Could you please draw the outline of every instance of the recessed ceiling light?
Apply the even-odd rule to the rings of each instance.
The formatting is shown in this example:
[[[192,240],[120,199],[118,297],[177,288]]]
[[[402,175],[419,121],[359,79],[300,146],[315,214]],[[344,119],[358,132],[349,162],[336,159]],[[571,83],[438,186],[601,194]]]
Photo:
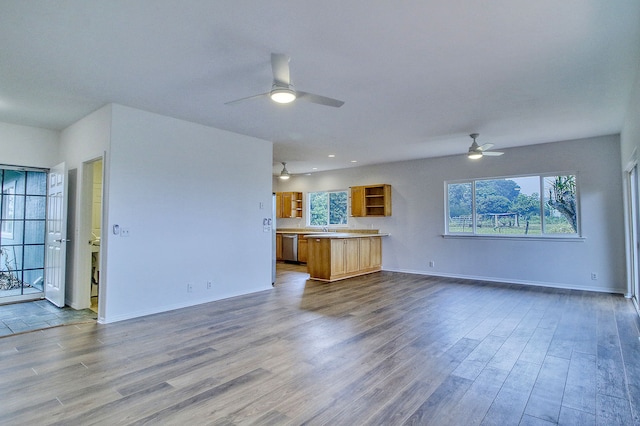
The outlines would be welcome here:
[[[318,168],[317,167],[313,167],[312,170],[318,170]]]
[[[349,162],[353,163],[357,163],[357,160],[352,160]]]
[[[333,154],[329,154],[328,156],[329,158],[333,158],[337,155]]]

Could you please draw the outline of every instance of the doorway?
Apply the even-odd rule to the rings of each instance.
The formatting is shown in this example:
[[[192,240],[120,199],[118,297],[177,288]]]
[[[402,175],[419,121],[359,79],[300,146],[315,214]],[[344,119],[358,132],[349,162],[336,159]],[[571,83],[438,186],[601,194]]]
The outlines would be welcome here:
[[[640,238],[638,233],[640,229],[638,182],[638,167],[637,162],[633,162],[626,170],[626,185],[627,213],[628,269],[629,292],[637,311],[640,315],[640,306],[639,302],[640,292],[639,250]]]
[[[0,304],[37,299],[44,297],[45,245],[45,234],[47,195],[47,171],[42,169],[32,169],[20,167],[3,166],[0,171]]]
[[[87,236],[80,241],[88,241],[87,245],[81,244],[80,246],[85,248],[81,263],[83,269],[81,286],[85,288],[84,292],[88,298],[88,305],[92,311],[98,313],[99,309],[100,289],[100,273],[102,261],[102,222],[103,200],[103,158],[98,158],[83,164],[82,205],[83,217],[81,235]]]

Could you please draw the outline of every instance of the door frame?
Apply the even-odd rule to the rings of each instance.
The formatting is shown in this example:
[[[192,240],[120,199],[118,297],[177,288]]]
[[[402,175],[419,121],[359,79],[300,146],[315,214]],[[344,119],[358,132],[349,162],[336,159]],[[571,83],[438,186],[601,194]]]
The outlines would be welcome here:
[[[89,242],[92,238],[93,179],[93,167],[96,162],[102,161],[101,222],[99,262],[101,272],[98,293],[98,323],[104,316],[105,303],[104,298],[105,281],[106,257],[104,253],[106,248],[105,217],[105,192],[106,172],[105,153],[101,156],[95,157],[83,162],[81,168],[82,172],[80,185],[78,233],[77,256],[78,263],[75,268],[76,276],[75,283],[79,304],[83,309],[91,306],[91,253]]]
[[[636,150],[634,149],[631,160],[624,169],[624,174],[623,183],[624,187],[625,221],[625,231],[627,274],[627,292],[624,297],[631,298],[638,313],[640,316],[640,306],[639,302],[640,294],[640,238],[639,234],[640,230],[640,208],[639,177],[638,162],[636,158]]]

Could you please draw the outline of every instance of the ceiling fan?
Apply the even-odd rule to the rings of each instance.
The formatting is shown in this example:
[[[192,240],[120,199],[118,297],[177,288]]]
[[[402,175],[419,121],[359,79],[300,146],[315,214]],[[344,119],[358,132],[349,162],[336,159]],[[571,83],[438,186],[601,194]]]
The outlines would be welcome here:
[[[479,135],[478,133],[473,133],[469,135],[473,140],[473,142],[469,149],[467,154],[468,158],[473,159],[478,159],[484,156],[500,156],[504,154],[503,152],[493,151],[486,151],[495,145],[491,143],[487,143],[480,146],[477,144],[476,139]]]
[[[271,53],[271,62],[273,77],[272,89],[268,92],[231,101],[224,103],[227,105],[242,101],[263,97],[268,97],[275,102],[280,103],[290,103],[297,99],[303,100],[322,105],[334,107],[341,107],[345,102],[331,98],[296,90],[291,82],[289,66],[290,56],[283,54]]]

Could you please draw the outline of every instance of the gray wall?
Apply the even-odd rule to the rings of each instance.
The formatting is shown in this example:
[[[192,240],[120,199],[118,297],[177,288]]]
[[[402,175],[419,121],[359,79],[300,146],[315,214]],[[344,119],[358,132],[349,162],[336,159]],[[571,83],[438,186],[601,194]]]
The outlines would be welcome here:
[[[463,155],[368,166],[294,177],[287,182],[276,181],[277,191],[310,191],[344,189],[354,185],[385,183],[392,184],[393,216],[385,218],[349,218],[349,228],[374,228],[391,234],[383,243],[383,268],[387,270],[456,277],[622,293],[626,291],[624,251],[624,228],[619,136],[613,135],[586,139],[558,142],[505,150],[504,156],[472,162]],[[577,172],[581,206],[580,212],[583,240],[573,241],[471,238],[453,239],[444,238],[444,181],[483,177],[495,177],[556,172]],[[279,219],[278,227],[304,226],[306,219]],[[591,280],[591,272],[597,273],[598,280]],[[434,261],[435,267],[429,267],[429,261]]]

